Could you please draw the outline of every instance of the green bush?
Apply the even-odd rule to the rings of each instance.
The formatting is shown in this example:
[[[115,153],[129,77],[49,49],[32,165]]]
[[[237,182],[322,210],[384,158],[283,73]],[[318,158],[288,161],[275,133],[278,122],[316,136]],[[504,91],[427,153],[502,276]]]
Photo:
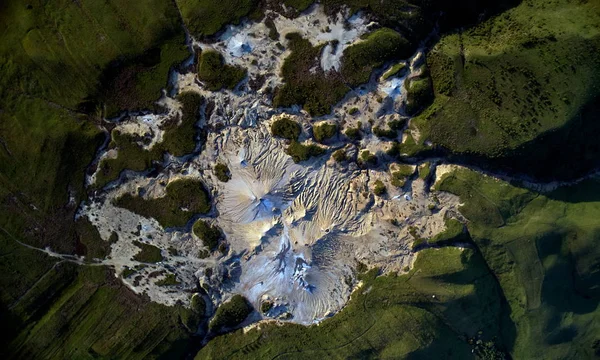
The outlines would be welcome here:
[[[371,154],[369,150],[363,150],[360,155],[359,160],[360,163],[364,165],[375,165],[378,163],[378,159],[376,155],[372,154]]]
[[[211,208],[210,200],[208,192],[202,182],[198,180],[188,179],[174,180],[166,186],[166,196],[159,198],[146,200],[140,197],[127,194],[124,195],[114,201],[115,205],[129,210],[139,215],[146,217],[151,217],[157,220],[163,228],[184,226],[194,214],[203,213],[208,213]],[[186,211],[182,210],[184,207]]]
[[[407,86],[406,101],[406,107],[405,109],[407,114],[412,116],[422,109],[426,107],[432,102],[433,98],[433,89],[431,80],[428,76],[420,79],[413,79],[409,81]]]
[[[228,166],[222,163],[219,163],[215,165],[214,169],[214,173],[218,180],[225,182],[229,181],[231,178],[231,174],[229,169]]]
[[[313,134],[317,142],[323,142],[323,141],[331,138],[336,135],[337,131],[338,128],[336,124],[332,124],[325,123],[321,124],[315,125],[313,127]]]
[[[209,327],[211,331],[219,332],[225,328],[237,326],[244,321],[253,310],[247,299],[240,295],[234,295],[230,300],[220,305],[217,310],[214,317],[210,322]]]
[[[284,138],[289,140],[296,141],[300,135],[302,130],[300,124],[286,117],[284,117],[273,122],[271,126],[271,132],[273,136]]]
[[[353,107],[349,109],[348,112],[349,115],[355,115],[359,113],[359,109],[357,107]]]
[[[360,42],[345,49],[343,55],[342,60],[341,73],[345,80],[350,86],[355,87],[368,81],[371,74],[374,69],[381,66],[387,61],[409,57],[412,52],[412,47],[409,41],[404,38],[400,33],[388,28],[383,28],[375,31],[365,37],[364,41]]]
[[[264,314],[266,313],[273,308],[274,305],[273,302],[269,301],[263,301],[261,304],[260,308],[262,313]]]
[[[374,186],[373,191],[375,195],[380,196],[386,193],[387,190],[385,186],[381,180],[376,180],[374,184]]]
[[[217,247],[221,239],[223,239],[223,235],[221,230],[219,227],[211,225],[203,220],[197,220],[193,226],[193,232],[197,237],[201,239],[203,243],[210,251],[214,251]]]
[[[246,70],[240,67],[225,64],[223,56],[220,53],[213,50],[208,50],[201,53],[198,66],[198,76],[200,80],[204,82],[208,89],[212,91],[218,91],[224,88],[228,89],[232,89],[245,78],[247,74]]]
[[[314,144],[306,145],[293,140],[286,150],[286,153],[291,156],[296,163],[308,160],[310,157],[314,157],[319,156],[325,153],[325,149],[322,148]]]
[[[384,138],[393,139],[397,138],[398,135],[396,130],[388,129],[383,129],[377,126],[373,128],[373,132],[377,137]]]
[[[161,253],[161,249],[153,245],[148,244],[140,242],[134,239],[133,244],[142,250],[134,256],[134,260],[141,262],[150,263],[156,263],[162,261],[163,257]]]
[[[355,140],[360,140],[362,137],[361,133],[359,128],[348,128],[345,132],[345,136],[352,140],[357,141]]]
[[[347,159],[347,155],[345,150],[341,149],[337,150],[332,154],[332,156],[336,162],[340,163],[346,161]]]

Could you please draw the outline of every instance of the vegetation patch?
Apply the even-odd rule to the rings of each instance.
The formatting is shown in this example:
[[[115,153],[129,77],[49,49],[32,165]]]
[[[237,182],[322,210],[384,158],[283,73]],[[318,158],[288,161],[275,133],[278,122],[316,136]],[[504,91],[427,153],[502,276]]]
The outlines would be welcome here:
[[[154,283],[158,286],[172,286],[181,284],[177,279],[175,274],[169,273],[164,277],[166,278],[157,281]]]
[[[289,140],[293,141],[297,141],[301,133],[302,129],[299,123],[287,117],[283,117],[271,123],[271,132],[273,136],[280,137]]]
[[[406,63],[403,62],[392,65],[382,76],[382,80],[386,80],[392,77],[397,76],[398,76],[405,73],[406,71]]]
[[[318,145],[312,144],[306,145],[293,140],[286,150],[286,153],[297,163],[308,160],[309,158],[314,157],[320,156],[326,152],[326,150]]]
[[[206,50],[201,53],[198,62],[198,77],[206,86],[210,91],[218,91],[224,88],[231,90],[247,76],[247,71],[241,67],[225,64],[224,58],[219,52],[212,50]]]
[[[387,191],[386,187],[385,186],[381,180],[376,180],[374,184],[373,191],[375,195],[380,196],[384,195]]]
[[[163,260],[163,255],[162,257],[161,249],[153,245],[140,242],[141,241],[134,240],[133,243],[136,246],[140,248],[140,252],[137,253],[133,258],[137,261],[147,263],[155,263],[159,262]]]
[[[190,219],[195,214],[204,214],[209,212],[211,208],[210,200],[208,192],[202,182],[198,180],[188,179],[181,179],[170,182],[166,188],[166,196],[154,199],[147,199],[137,196],[126,194],[115,200],[115,205],[129,210],[139,215],[156,219],[160,224],[164,228],[185,226]]]
[[[258,1],[252,0],[226,0],[217,2],[210,0],[175,0],[178,6],[184,21],[192,34],[197,37],[201,38],[214,35],[228,24],[238,25],[242,17],[249,15],[256,7]]]
[[[100,163],[96,178],[95,186],[101,188],[109,182],[117,179],[123,170],[142,171],[152,167],[154,162],[160,161],[166,151],[175,156],[181,156],[195,152],[197,132],[195,125],[199,118],[199,112],[203,99],[199,94],[192,92],[179,94],[178,99],[182,105],[182,117],[176,116],[163,125],[164,134],[162,142],[155,145],[149,150],[143,148],[143,139],[129,134],[123,134],[116,130],[112,131],[112,140],[110,146],[118,151],[116,158],[104,158]]]
[[[321,143],[322,142],[333,137],[337,134],[338,129],[337,124],[322,123],[322,124],[313,125],[313,134],[316,141]]]
[[[332,155],[333,158],[336,162],[341,163],[347,160],[347,155],[345,150],[343,149],[338,149],[340,150],[336,150]]]
[[[229,169],[228,166],[222,163],[219,163],[215,165],[214,169],[214,173],[218,180],[222,182],[226,182],[230,180],[231,178],[231,174]]]
[[[296,104],[301,105],[311,116],[318,116],[329,114],[332,106],[341,100],[349,89],[344,83],[337,72],[324,72],[320,66],[320,57],[322,46],[313,47],[311,43],[298,33],[291,33],[286,35],[291,53],[285,60],[280,73],[285,84],[276,90],[273,102],[274,107],[289,107]]]
[[[350,86],[355,87],[368,81],[374,69],[380,67],[387,61],[409,57],[413,51],[411,43],[397,32],[388,28],[381,28],[365,36],[362,41],[345,49],[343,55],[342,60],[341,73],[344,79]]]
[[[204,246],[205,246],[211,251],[215,251],[219,243],[223,238],[222,230],[217,226],[212,225],[207,222],[203,220],[199,220],[194,223],[193,228],[193,232],[196,236],[202,240]]]
[[[373,154],[368,150],[364,150],[360,153],[359,160],[359,161],[362,165],[367,166],[373,166],[377,165],[378,161],[378,160],[377,156]]]
[[[213,331],[218,332],[223,330],[226,328],[230,328],[238,325],[244,321],[253,310],[253,309],[249,302],[241,295],[234,295],[230,300],[220,305],[216,312],[214,317],[209,324],[209,328]]]

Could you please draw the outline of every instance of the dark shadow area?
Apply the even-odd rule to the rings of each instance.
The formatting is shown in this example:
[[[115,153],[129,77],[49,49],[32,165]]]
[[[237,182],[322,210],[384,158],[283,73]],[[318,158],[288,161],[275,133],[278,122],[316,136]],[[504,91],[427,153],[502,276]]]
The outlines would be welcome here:
[[[565,181],[577,179],[590,173],[600,167],[600,142],[597,137],[600,132],[600,97],[596,97],[582,108],[580,112],[564,126],[544,134],[499,158],[486,158],[474,155],[448,155],[448,161],[478,166],[492,172],[499,170],[511,174],[520,174],[541,181]],[[600,193],[586,195],[600,196]]]

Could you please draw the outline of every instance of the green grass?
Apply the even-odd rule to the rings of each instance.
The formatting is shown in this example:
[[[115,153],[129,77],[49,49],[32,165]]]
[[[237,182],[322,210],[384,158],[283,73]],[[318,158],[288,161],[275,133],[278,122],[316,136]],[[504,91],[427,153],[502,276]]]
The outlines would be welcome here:
[[[226,302],[221,304],[217,309],[213,318],[209,324],[209,328],[213,331],[217,332],[227,328],[233,327],[238,325],[246,319],[249,314],[254,310],[247,300],[241,295],[234,295],[231,299]]]
[[[416,121],[425,139],[458,153],[469,153],[490,157],[500,157],[553,129],[560,129],[577,119],[585,105],[600,95],[597,84],[600,79],[600,33],[596,25],[600,20],[600,10],[597,2],[583,2],[575,4],[565,0],[559,0],[549,3],[539,0],[525,0],[518,6],[463,33],[444,36],[428,55],[428,64],[431,72],[435,94],[434,105]]]
[[[126,194],[115,200],[115,205],[129,210],[139,215],[156,219],[163,228],[176,227],[184,227],[194,214],[204,214],[209,212],[211,208],[211,204],[209,194],[205,186],[201,181],[192,179],[179,179],[169,183],[166,188],[166,196],[154,199],[146,199],[128,194]]]
[[[243,358],[270,359],[276,357],[290,359],[313,358],[332,358],[336,359],[355,358],[470,358],[471,349],[466,338],[477,336],[477,331],[482,331],[484,340],[510,338],[510,322],[502,313],[502,295],[497,284],[477,252],[467,249],[445,248],[424,250],[419,254],[413,269],[406,275],[393,275],[376,277],[377,269],[361,276],[364,284],[352,297],[347,306],[338,314],[316,325],[306,327],[293,324],[265,324],[259,329],[253,329],[244,333],[240,330],[214,339],[198,353],[196,359],[239,359]]]
[[[369,152],[371,151],[367,150],[364,150],[360,152],[359,159],[358,159],[360,164],[364,166],[373,166],[377,165],[378,161],[378,159],[376,155]]]
[[[289,140],[293,141],[297,141],[302,131],[300,124],[293,120],[287,117],[284,117],[275,121],[271,125],[271,134],[276,137],[280,137]]]
[[[459,195],[464,206],[460,210],[469,220],[468,227],[471,237],[482,253],[488,265],[498,278],[511,310],[511,317],[516,325],[516,340],[512,353],[514,358],[531,358],[543,354],[549,358],[591,358],[594,351],[593,344],[597,341],[600,293],[596,287],[600,279],[596,269],[600,258],[598,243],[600,226],[596,220],[600,212],[600,201],[596,195],[600,185],[597,180],[589,180],[574,186],[564,187],[547,194],[535,194],[500,181],[487,178],[467,170],[461,170],[444,176],[439,188]]]
[[[344,135],[350,139],[351,140],[356,141],[362,139],[362,135],[360,130],[357,126],[357,128],[349,128],[345,131]]]
[[[235,88],[247,75],[247,71],[241,67],[225,64],[223,56],[219,52],[212,50],[207,50],[202,52],[198,61],[198,77],[206,86],[210,91],[218,91],[224,88],[231,90]]]
[[[322,123],[322,124],[313,125],[313,135],[316,141],[320,143],[333,137],[337,134],[338,130],[337,124]]]
[[[293,140],[286,150],[286,153],[297,163],[307,160],[312,157],[317,157],[323,155],[326,151],[325,149],[319,146],[314,144],[310,144],[306,145]]]
[[[404,38],[401,34],[391,29],[383,28],[375,31],[365,36],[364,40],[345,49],[342,58],[342,65],[340,70],[345,82],[353,87],[368,82],[370,76],[374,69],[382,66],[385,62],[408,57],[412,54],[413,49],[409,41]]]
[[[427,241],[430,244],[442,244],[457,241],[463,241],[463,242],[468,240],[468,236],[465,232],[465,225],[456,219],[451,218],[447,218],[445,221],[445,227],[444,231],[443,231]]]
[[[210,224],[203,220],[198,220],[194,223],[192,231],[195,235],[202,240],[204,246],[205,246],[211,251],[215,251],[219,243],[224,237],[220,228],[217,226],[210,225]]]
[[[391,168],[391,184],[397,187],[401,187],[405,185],[406,181],[414,172],[414,168],[411,165],[397,164]]]
[[[170,357],[181,357],[186,350],[185,346],[171,346],[179,341],[186,341],[199,322],[199,318],[189,310],[180,306],[168,307],[144,300],[119,283],[109,271],[101,267],[80,267],[70,264],[61,264],[44,278],[45,282],[40,284],[24,297],[12,311],[19,316],[22,322],[10,330],[12,334],[3,350],[19,358],[35,358],[56,359],[75,358],[79,359],[108,358],[121,358],[140,359],[157,358],[162,355]],[[41,288],[47,289],[51,292],[35,293]],[[36,299],[43,299],[42,303],[29,302]],[[171,324],[180,324],[180,320],[186,324],[174,326]]]
[[[431,103],[433,99],[433,89],[431,80],[428,75],[420,78],[407,80],[406,105],[405,110],[408,115],[414,115]]]
[[[285,60],[281,70],[284,85],[276,90],[273,102],[274,107],[289,107],[296,104],[301,105],[311,116],[320,116],[331,113],[331,107],[342,99],[349,89],[343,82],[339,74],[332,72],[324,73],[320,66],[320,55],[323,46],[312,46],[310,42],[302,37],[299,33],[291,33],[286,36],[291,53]]]
[[[161,249],[153,245],[140,242],[141,241],[133,241],[134,245],[140,248],[140,251],[134,255],[133,259],[140,262],[149,263],[155,263],[159,262],[163,260],[163,255],[162,257]]]
[[[149,150],[144,149],[139,143],[141,140],[134,136],[127,134],[122,134],[114,129],[112,133],[112,141],[110,146],[118,151],[116,158],[105,159],[100,162],[96,180],[95,187],[100,188],[119,177],[123,170],[143,171],[152,167],[154,162],[162,161],[165,151],[175,156],[181,156],[193,153],[196,147],[197,130],[195,125],[199,118],[199,112],[203,99],[199,94],[192,92],[181,93],[177,99],[182,103],[182,117],[175,116],[163,126],[164,133],[162,142],[156,144]]]
[[[227,0],[223,1],[205,0],[175,0],[178,6],[184,21],[192,35],[201,38],[208,36],[214,35],[228,24],[239,24],[242,18],[249,15],[256,7],[258,1],[252,0]]]

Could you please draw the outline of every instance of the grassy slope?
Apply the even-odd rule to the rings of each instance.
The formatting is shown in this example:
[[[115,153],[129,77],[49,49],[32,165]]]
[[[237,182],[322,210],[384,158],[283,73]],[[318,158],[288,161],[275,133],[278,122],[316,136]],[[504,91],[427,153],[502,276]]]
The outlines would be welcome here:
[[[480,154],[486,156],[500,156],[549,130],[562,127],[575,117],[583,106],[599,94],[600,66],[600,7],[596,1],[574,3],[564,0],[553,1],[525,0],[520,5],[465,32],[445,36],[430,52],[428,58],[436,94],[435,102],[416,122],[426,138],[455,152]]]
[[[499,181],[486,178],[471,171],[463,170],[446,176],[440,184],[439,188],[459,195],[465,204],[461,211],[470,221],[468,227],[473,240],[480,249],[489,266],[498,278],[511,309],[511,316],[517,327],[517,336],[513,354],[514,358],[535,358],[543,354],[547,358],[592,358],[594,342],[598,340],[600,313],[598,309],[600,293],[597,285],[600,281],[600,275],[597,269],[600,263],[600,225],[597,220],[600,215],[600,200],[597,195],[600,188],[599,180],[590,180],[571,187],[565,187],[548,194],[534,194]]]
[[[165,352],[170,344],[189,335],[178,324],[178,309],[149,304],[112,280],[113,276],[102,269],[72,268],[66,273],[59,269],[50,270],[55,261],[42,254],[18,245],[13,238],[41,246],[49,245],[59,251],[101,256],[105,249],[85,226],[77,227],[73,220],[74,206],[67,205],[70,191],[75,197],[75,205],[83,196],[83,174],[103,138],[93,123],[98,120],[97,113],[80,114],[76,111],[81,103],[97,101],[100,78],[109,64],[137,57],[154,48],[165,50],[165,41],[175,41],[177,34],[183,35],[176,9],[171,1],[157,0],[141,3],[125,1],[83,1],[28,2],[5,1],[0,4],[0,103],[0,207],[2,293],[0,304],[3,331],[2,352],[28,358],[89,358],[95,353],[108,357],[138,357]],[[145,71],[134,84],[140,90],[138,98],[150,103],[161,95],[159,90],[166,85],[167,71],[173,59],[183,54],[180,48],[173,48],[166,56]],[[124,313],[138,315],[122,317]]]
[[[224,28],[228,24],[239,24],[241,18],[250,14],[255,8],[257,4],[257,0],[227,0],[223,1],[207,0],[176,0],[178,6],[185,22],[192,35],[199,37],[209,36],[213,35]]]
[[[445,248],[438,250],[422,250],[413,269],[408,275],[375,277],[376,271],[363,275],[364,284],[341,313],[317,326],[304,327],[297,325],[264,325],[260,331],[255,329],[245,334],[239,331],[216,338],[198,353],[197,359],[245,358],[270,359],[277,356],[288,359],[315,358],[319,357],[339,359],[352,358],[423,358],[429,356],[463,358],[469,356],[471,349],[465,338],[474,336],[480,329],[488,340],[500,334],[500,324],[504,325],[502,334],[510,338],[510,323],[501,319],[502,297],[493,278],[488,271],[480,256],[474,251]]]

